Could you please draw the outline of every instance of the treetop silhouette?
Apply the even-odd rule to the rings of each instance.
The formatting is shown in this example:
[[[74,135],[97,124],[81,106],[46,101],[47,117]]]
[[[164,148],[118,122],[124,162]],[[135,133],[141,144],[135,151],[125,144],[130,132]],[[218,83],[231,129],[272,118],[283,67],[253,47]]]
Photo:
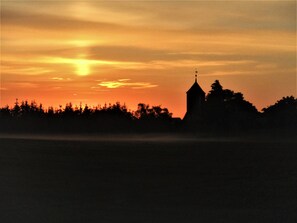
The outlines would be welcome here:
[[[72,103],[67,103],[64,108],[61,104],[58,108],[49,107],[45,110],[42,104],[38,104],[34,101],[29,102],[26,100],[20,103],[17,99],[13,107],[6,106],[0,109],[0,119],[1,123],[0,128],[0,132],[78,132],[82,133],[95,132],[116,132],[120,133],[137,132],[194,132],[217,133],[224,133],[229,132],[233,134],[240,132],[262,131],[262,132],[280,129],[283,131],[291,133],[297,129],[297,99],[292,96],[284,97],[273,105],[263,109],[262,113],[258,112],[254,105],[246,100],[241,92],[236,92],[224,88],[217,79],[211,86],[211,89],[206,96],[195,78],[194,84],[187,93],[187,113],[182,123],[180,119],[172,118],[172,113],[166,108],[160,106],[150,106],[144,103],[139,103],[136,111],[130,111],[126,106],[119,103],[93,107],[79,105],[74,107]]]

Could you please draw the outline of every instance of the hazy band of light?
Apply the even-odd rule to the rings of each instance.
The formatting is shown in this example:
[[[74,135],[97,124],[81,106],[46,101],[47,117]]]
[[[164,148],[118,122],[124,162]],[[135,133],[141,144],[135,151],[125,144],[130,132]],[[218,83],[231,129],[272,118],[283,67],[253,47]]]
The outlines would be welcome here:
[[[84,102],[96,104],[104,102],[121,101],[132,107],[141,101],[153,104],[161,104],[167,107],[177,115],[182,116],[185,110],[185,92],[193,82],[194,69],[198,66],[199,74],[198,81],[206,93],[215,79],[220,79],[224,87],[243,92],[246,98],[255,104],[259,109],[274,102],[283,96],[296,94],[296,1],[216,1],[166,2],[162,1],[152,2],[99,2],[89,1],[79,2],[61,1],[40,1],[33,4],[28,0],[22,1],[3,1],[1,11],[1,106],[12,104],[15,98],[35,99],[48,105],[83,100]]]

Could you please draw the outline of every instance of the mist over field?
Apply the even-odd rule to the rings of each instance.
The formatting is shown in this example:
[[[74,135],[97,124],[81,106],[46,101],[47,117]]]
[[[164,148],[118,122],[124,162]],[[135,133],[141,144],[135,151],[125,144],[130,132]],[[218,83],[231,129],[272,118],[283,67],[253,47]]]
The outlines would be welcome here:
[[[9,136],[1,135],[0,140],[0,204],[0,222],[159,222],[219,222],[255,222],[294,222],[297,218],[297,170],[297,142],[293,140],[262,140],[222,138],[218,139],[161,135],[123,136],[75,136],[71,135],[59,136]]]

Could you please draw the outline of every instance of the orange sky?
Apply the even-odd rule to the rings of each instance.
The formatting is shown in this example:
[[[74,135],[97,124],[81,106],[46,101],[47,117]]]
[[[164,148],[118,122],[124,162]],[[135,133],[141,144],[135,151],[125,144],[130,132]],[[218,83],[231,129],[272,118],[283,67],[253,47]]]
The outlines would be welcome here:
[[[133,111],[139,102],[167,107],[176,116],[182,117],[185,112],[185,93],[194,81],[194,71],[197,66],[199,73],[198,82],[207,93],[215,79],[219,79],[224,88],[242,92],[246,98],[260,109],[274,103],[283,96],[292,95],[296,96],[296,1],[194,1],[187,2],[177,1],[125,1],[121,2],[89,1],[33,1],[25,0],[13,1],[3,0],[1,7],[1,107],[7,104],[12,105],[16,98],[32,100],[56,107],[60,104],[64,105],[68,102],[94,105],[119,102],[124,103]]]

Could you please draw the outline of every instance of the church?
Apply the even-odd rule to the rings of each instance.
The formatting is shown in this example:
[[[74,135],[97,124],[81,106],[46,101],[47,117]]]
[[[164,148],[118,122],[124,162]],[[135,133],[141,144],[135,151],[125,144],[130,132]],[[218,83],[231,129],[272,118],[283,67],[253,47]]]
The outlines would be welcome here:
[[[188,121],[195,121],[199,120],[202,116],[205,100],[205,93],[199,85],[197,81],[197,74],[198,72],[196,70],[195,81],[194,83],[186,93],[187,101],[187,110],[183,120],[187,122]]]

